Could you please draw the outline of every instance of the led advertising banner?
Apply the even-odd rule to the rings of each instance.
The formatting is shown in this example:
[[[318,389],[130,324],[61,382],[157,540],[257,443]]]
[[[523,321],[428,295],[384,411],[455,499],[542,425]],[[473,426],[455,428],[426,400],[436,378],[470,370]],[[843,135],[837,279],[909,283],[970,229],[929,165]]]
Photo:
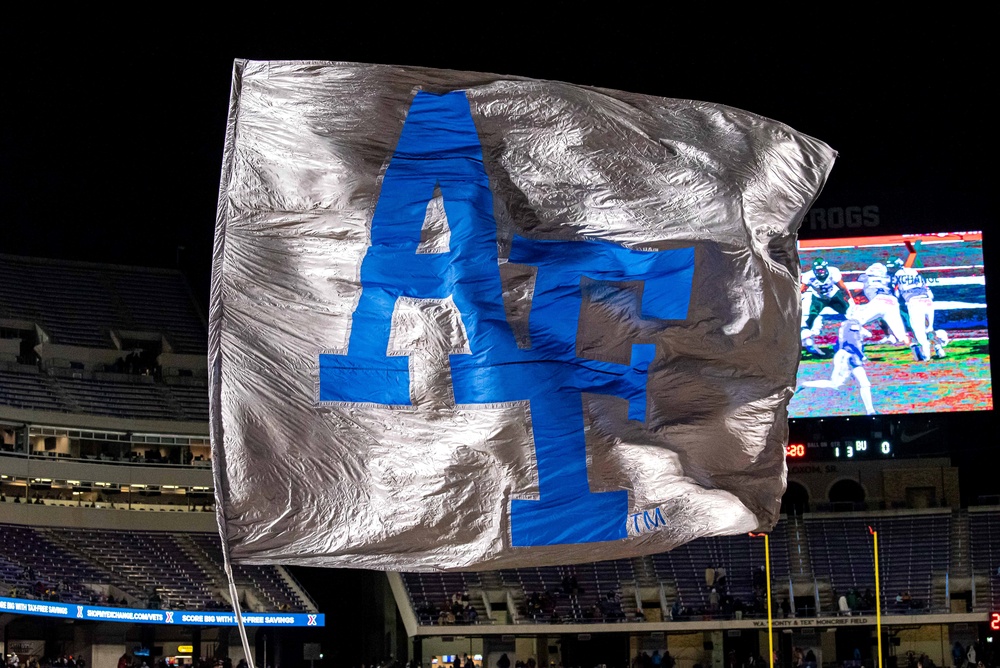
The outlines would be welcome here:
[[[92,606],[59,602],[32,600],[0,597],[0,612],[9,612],[17,614],[97,621],[133,623],[220,626],[236,626],[235,613],[222,611],[170,610],[138,609]],[[254,613],[243,613],[243,618],[245,626],[294,627],[325,626],[324,614],[274,612]]]
[[[795,394],[789,406],[790,418],[991,410],[993,406],[990,367],[982,232],[954,232],[938,234],[900,235],[800,241],[802,318],[801,327],[802,350]]]

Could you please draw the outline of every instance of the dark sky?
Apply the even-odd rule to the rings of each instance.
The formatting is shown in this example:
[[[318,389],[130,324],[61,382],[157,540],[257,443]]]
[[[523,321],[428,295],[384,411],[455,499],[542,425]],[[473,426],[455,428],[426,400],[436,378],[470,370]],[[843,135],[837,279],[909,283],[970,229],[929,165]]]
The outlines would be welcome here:
[[[998,267],[993,196],[996,145],[994,89],[996,80],[991,14],[938,10],[925,16],[888,16],[802,8],[815,14],[790,15],[751,6],[731,15],[719,6],[675,16],[675,5],[632,13],[611,4],[505,3],[501,6],[428,4],[408,9],[373,3],[348,9],[338,4],[327,15],[272,12],[208,25],[203,17],[157,12],[139,22],[124,17],[70,16],[59,29],[49,21],[5,22],[0,29],[4,86],[0,106],[0,252],[154,266],[176,266],[178,255],[202,302],[206,299],[224,133],[234,59],[308,59],[384,63],[486,71],[726,104],[773,118],[829,143],[841,154],[816,207],[879,206],[881,224],[868,232],[986,230],[987,267]],[[992,319],[996,321],[997,281],[988,280]]]
[[[805,17],[772,15],[759,9],[754,17],[710,10],[681,19],[664,10],[632,15],[595,9],[584,19],[582,5],[551,2],[544,11],[508,4],[488,12],[465,4],[460,15],[435,6],[403,11],[374,5],[369,9],[301,17],[298,28],[269,14],[243,26],[227,23],[206,27],[199,17],[151,18],[129,29],[112,20],[103,28],[93,15],[59,30],[45,23],[7,22],[0,30],[5,85],[0,107],[0,206],[4,221],[0,252],[172,267],[182,245],[184,266],[201,289],[208,270],[233,59],[321,59],[417,65],[510,74],[728,104],[773,118],[829,143],[841,154],[818,206],[879,206],[882,231],[990,228],[995,217],[990,197],[996,139],[991,129],[995,50],[988,48],[988,16],[935,14],[914,25],[862,15]]]

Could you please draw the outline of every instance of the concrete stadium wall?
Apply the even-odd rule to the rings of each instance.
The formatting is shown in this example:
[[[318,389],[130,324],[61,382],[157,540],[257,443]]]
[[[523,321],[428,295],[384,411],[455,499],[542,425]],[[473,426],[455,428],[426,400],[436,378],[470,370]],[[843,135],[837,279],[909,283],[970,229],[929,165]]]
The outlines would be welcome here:
[[[213,487],[212,472],[210,467],[170,466],[145,466],[133,464],[107,464],[107,463],[31,458],[21,455],[2,454],[0,458],[0,470],[4,475],[34,478],[48,478],[56,480],[71,480],[128,484],[163,485]]]
[[[191,532],[211,532],[218,531],[215,513],[209,512],[116,510],[81,507],[64,507],[6,502],[0,506],[0,514],[3,522],[41,527],[58,527],[124,530]]]

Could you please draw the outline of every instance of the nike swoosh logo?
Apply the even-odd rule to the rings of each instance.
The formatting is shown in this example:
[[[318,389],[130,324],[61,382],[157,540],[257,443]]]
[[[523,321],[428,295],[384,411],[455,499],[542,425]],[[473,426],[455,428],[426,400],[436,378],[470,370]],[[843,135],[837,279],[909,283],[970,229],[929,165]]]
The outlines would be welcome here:
[[[904,433],[900,435],[900,439],[901,443],[908,443],[917,440],[922,437],[937,430],[939,428],[933,428],[928,430],[914,434]]]

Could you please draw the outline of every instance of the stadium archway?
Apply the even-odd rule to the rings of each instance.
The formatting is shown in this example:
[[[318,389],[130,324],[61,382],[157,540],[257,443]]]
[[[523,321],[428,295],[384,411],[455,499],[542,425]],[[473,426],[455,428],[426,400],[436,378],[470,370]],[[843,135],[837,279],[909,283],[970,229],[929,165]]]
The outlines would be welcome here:
[[[866,496],[865,491],[861,484],[854,480],[850,479],[842,479],[833,484],[830,488],[828,494],[828,499],[833,506],[834,510],[849,510],[862,509]]]
[[[800,515],[809,511],[809,491],[801,484],[793,481],[789,481],[785,492],[781,500],[780,514],[789,515]]]

